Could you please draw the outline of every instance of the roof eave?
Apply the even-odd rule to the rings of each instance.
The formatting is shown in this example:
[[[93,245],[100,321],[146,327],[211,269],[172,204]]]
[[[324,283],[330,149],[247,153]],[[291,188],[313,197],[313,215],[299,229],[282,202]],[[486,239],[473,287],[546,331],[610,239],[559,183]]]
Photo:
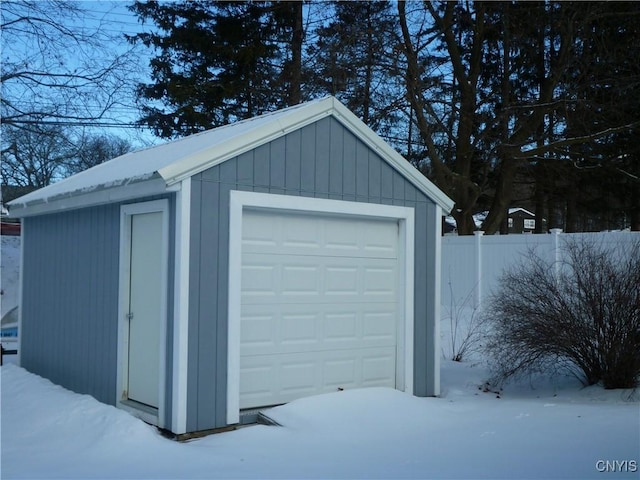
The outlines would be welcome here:
[[[40,215],[48,213],[65,211],[123,201],[161,194],[169,191],[165,182],[157,173],[156,174],[150,178],[129,181],[125,184],[111,186],[99,185],[87,191],[78,191],[68,192],[53,197],[24,202],[20,202],[20,198],[14,200],[8,204],[11,218],[22,218]]]

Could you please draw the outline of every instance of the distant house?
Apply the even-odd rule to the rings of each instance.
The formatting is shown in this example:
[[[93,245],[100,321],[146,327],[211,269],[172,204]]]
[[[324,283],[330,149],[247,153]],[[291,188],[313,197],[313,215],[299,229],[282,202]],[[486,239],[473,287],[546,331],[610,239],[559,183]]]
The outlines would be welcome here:
[[[536,226],[535,214],[528,210],[519,208],[509,208],[506,220],[507,224],[506,226],[508,234],[534,233]],[[455,219],[451,216],[445,216],[443,223],[442,232],[446,235],[457,235],[457,229]],[[478,213],[473,216],[476,227],[479,230],[489,211],[484,211]]]
[[[523,208],[511,208],[508,213],[507,222],[508,233],[534,233],[536,226],[535,214]]]

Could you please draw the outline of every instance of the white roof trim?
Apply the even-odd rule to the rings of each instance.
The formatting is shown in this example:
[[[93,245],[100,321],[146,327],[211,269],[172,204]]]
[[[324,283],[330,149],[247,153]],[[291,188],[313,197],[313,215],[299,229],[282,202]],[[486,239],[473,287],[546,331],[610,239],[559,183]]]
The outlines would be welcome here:
[[[341,103],[335,99],[331,98],[334,102],[335,115],[337,119],[357,136],[361,140],[385,159],[424,193],[443,209],[447,213],[451,211],[455,203],[402,156]]]
[[[97,202],[88,192],[98,191],[99,203],[107,203],[110,194],[99,193],[128,187],[148,178],[161,177],[168,187],[232,158],[251,150],[328,116],[333,116],[350,131],[385,160],[446,212],[452,209],[454,202],[448,197],[335,98],[330,96],[322,99],[300,104],[275,112],[196,134],[153,147],[124,155],[57,183],[34,192],[9,203],[12,216],[28,216],[58,209],[79,208]],[[41,204],[48,204],[46,208],[35,208]],[[69,197],[78,197],[71,203]]]
[[[255,148],[278,138],[292,131],[303,127],[325,117],[332,115],[357,137],[380,155],[443,209],[447,213],[453,208],[454,202],[408,162],[363,122],[334,97],[327,97],[321,100],[304,104],[304,108],[290,108],[288,114],[277,118],[244,136],[232,137],[194,155],[182,159],[159,170],[159,174],[171,185]]]
[[[283,136],[293,130],[301,128],[331,114],[331,110],[323,109],[315,109],[316,104],[304,109],[299,109],[284,118],[277,118],[246,135],[236,136],[212,146],[191,156],[182,159],[157,171],[165,180],[170,185],[202,172],[212,167]]]
[[[11,217],[20,218],[94,206],[101,205],[166,193],[168,189],[164,180],[158,176],[151,179],[119,186],[115,188],[98,188],[89,192],[72,192],[66,195],[57,197],[50,201],[46,200],[11,204]]]

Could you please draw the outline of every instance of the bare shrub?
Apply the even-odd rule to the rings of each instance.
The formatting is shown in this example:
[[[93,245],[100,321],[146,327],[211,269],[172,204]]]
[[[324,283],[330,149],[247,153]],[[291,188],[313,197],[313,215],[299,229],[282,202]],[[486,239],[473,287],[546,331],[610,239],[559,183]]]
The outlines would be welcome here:
[[[601,382],[605,388],[632,388],[638,386],[640,379],[640,242],[610,247],[586,241],[568,241],[564,249],[563,261],[558,265],[543,259],[533,251],[529,252],[527,260],[503,274],[498,291],[490,300],[485,313],[493,328],[486,347],[493,360],[497,381],[503,381],[513,376],[536,371],[550,373],[560,370],[569,371],[588,385]]]
[[[448,342],[450,349],[450,355],[445,354],[443,348],[443,355],[454,361],[461,362],[467,359],[473,354],[482,350],[482,344],[485,336],[483,326],[483,316],[479,314],[479,309],[474,306],[473,298],[474,290],[469,292],[460,305],[455,305],[452,285],[450,280],[449,284],[451,301],[442,320],[448,320],[449,326],[449,332]]]

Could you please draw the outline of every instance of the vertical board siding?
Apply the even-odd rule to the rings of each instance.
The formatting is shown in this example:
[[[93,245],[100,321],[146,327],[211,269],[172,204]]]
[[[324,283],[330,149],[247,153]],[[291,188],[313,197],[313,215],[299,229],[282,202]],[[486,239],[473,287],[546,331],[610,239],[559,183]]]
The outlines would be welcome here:
[[[336,120],[328,117],[223,163],[193,177],[192,186],[192,231],[190,268],[188,398],[187,428],[191,431],[226,427],[227,338],[228,299],[229,207],[230,191],[234,189],[261,192],[407,206],[415,208],[415,337],[414,392],[419,395],[427,395],[428,363],[424,348],[427,338],[428,305],[431,300],[424,292],[435,277],[428,269],[434,267],[428,258],[436,247],[428,226],[436,207],[430,200]]]
[[[119,247],[119,205],[110,205],[45,216],[28,218],[23,240],[25,255],[22,271],[25,286],[23,295],[21,360],[24,368],[50,379],[54,382],[77,392],[90,394],[102,402],[113,404],[115,393],[117,341],[118,269]]]
[[[116,388],[117,366],[120,224],[120,203],[26,218],[22,272],[24,285],[22,304],[21,363],[26,369],[78,393],[88,394],[105,403],[114,405]],[[171,236],[169,252],[169,276],[173,271],[174,241]],[[172,329],[169,325],[167,332],[167,357],[171,359]],[[168,311],[172,311],[173,299],[171,282],[169,282]],[[172,225],[175,212],[175,202],[170,201],[170,221]],[[170,375],[168,375],[167,392],[171,389]]]

